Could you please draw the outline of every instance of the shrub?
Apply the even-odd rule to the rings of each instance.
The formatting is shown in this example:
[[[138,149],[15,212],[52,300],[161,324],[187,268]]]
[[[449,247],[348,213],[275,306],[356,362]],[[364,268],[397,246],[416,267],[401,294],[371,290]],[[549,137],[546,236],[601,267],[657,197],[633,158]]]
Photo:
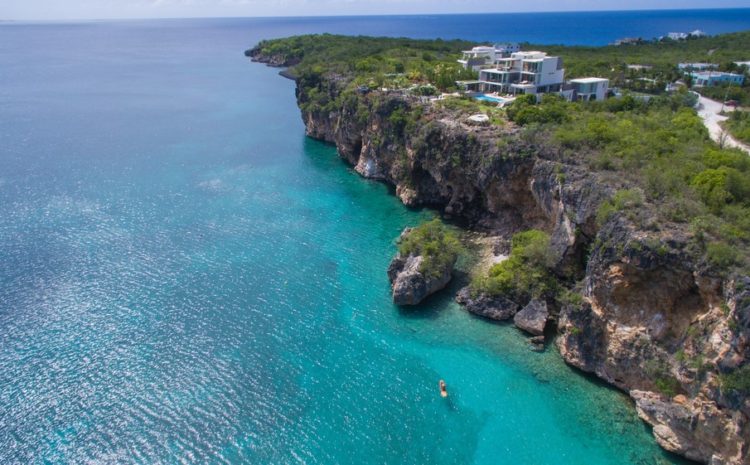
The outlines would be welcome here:
[[[747,143],[750,143],[750,112],[744,111],[734,111],[726,123],[728,129],[735,137]]]
[[[567,104],[562,98],[554,95],[545,95],[540,104],[537,104],[535,95],[521,95],[508,107],[507,114],[510,119],[520,125],[525,125],[533,123],[545,124],[550,123],[561,123],[568,119]]]
[[[706,253],[706,257],[709,263],[714,267],[718,269],[727,269],[736,264],[737,263],[736,256],[736,251],[730,246],[724,243],[712,243],[707,246]]]
[[[420,272],[427,276],[436,278],[441,276],[445,269],[453,266],[462,248],[457,235],[436,218],[415,228],[399,242],[398,249],[402,256],[412,255],[417,256],[422,256],[422,262],[420,266]]]
[[[680,392],[681,386],[678,380],[670,376],[664,377],[659,377],[654,380],[654,384],[657,390],[664,395],[669,397],[673,397]]]
[[[640,207],[643,203],[643,196],[639,189],[624,189],[616,192],[611,200],[604,200],[597,211],[597,222],[600,226],[607,222],[614,213],[629,209]]]
[[[723,390],[730,391],[736,391],[748,395],[750,394],[750,365],[746,365],[729,373],[721,375],[719,379]]]
[[[656,360],[648,360],[644,365],[644,371],[653,381],[655,388],[661,393],[667,396],[672,397],[679,393],[681,389],[681,386],[678,380],[671,375],[668,364],[664,361],[654,359]]]
[[[550,248],[550,238],[548,234],[542,231],[530,230],[513,235],[511,242],[511,255],[505,260],[491,267],[487,275],[477,277],[472,283],[473,290],[493,295],[508,295],[515,298],[524,299],[531,297],[539,297],[556,291],[558,285],[549,270],[554,264],[554,256]]]

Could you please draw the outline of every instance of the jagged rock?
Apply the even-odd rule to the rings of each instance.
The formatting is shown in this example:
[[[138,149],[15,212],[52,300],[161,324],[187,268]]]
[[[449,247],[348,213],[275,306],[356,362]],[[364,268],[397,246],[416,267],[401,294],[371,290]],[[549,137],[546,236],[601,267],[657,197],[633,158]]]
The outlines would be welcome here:
[[[451,279],[452,265],[444,270],[439,276],[435,277],[426,276],[419,270],[424,257],[411,255],[407,257],[403,257],[398,254],[392,261],[388,269],[388,275],[392,285],[392,294],[394,303],[398,305],[414,305],[418,304],[428,296],[444,288]]]
[[[721,411],[715,403],[701,395],[688,402],[686,398],[670,400],[656,393],[635,390],[630,392],[631,397],[635,400],[637,412],[642,419],[653,425],[653,433],[657,441],[663,448],[691,459],[705,463],[718,464],[746,464],[747,457],[748,436],[744,435],[747,426],[738,421],[740,413],[730,414]]]
[[[456,294],[456,301],[460,304],[465,306],[467,310],[475,314],[492,320],[501,321],[507,320],[514,316],[519,309],[519,305],[512,301],[502,296],[489,296],[485,294],[480,294],[473,297],[469,287],[464,287]]]
[[[514,325],[527,332],[536,336],[543,335],[546,323],[549,316],[549,312],[546,304],[543,300],[533,299],[521,310],[514,315]]]

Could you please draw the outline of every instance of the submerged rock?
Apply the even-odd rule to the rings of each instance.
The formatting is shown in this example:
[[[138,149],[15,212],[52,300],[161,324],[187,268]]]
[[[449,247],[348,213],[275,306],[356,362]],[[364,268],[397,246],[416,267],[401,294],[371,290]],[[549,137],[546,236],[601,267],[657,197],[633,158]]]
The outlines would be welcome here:
[[[529,343],[531,344],[531,348],[533,351],[540,352],[544,350],[545,346],[545,337],[542,335],[538,336],[536,336],[529,338]]]
[[[389,265],[388,272],[389,279],[392,284],[392,294],[394,303],[398,305],[417,305],[430,295],[444,288],[451,281],[453,265],[444,268],[438,276],[427,276],[419,270],[423,261],[423,256],[412,256],[404,257],[397,255]]]
[[[543,335],[547,320],[549,316],[549,312],[546,304],[543,300],[534,299],[527,304],[522,310],[515,314],[514,319],[515,326],[533,335],[538,336]]]
[[[456,296],[456,302],[465,306],[467,310],[475,314],[492,320],[501,321],[507,320],[514,316],[518,311],[519,305],[512,301],[502,296],[491,296],[481,293],[473,297],[469,287],[468,286],[461,289]]]

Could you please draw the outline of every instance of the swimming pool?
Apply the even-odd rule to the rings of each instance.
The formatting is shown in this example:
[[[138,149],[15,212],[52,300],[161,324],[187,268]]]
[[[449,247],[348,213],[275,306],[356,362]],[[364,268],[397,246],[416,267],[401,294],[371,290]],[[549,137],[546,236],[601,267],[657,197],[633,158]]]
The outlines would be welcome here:
[[[484,94],[479,94],[474,96],[475,99],[479,100],[492,102],[501,103],[505,102],[506,100],[502,98],[488,95]]]

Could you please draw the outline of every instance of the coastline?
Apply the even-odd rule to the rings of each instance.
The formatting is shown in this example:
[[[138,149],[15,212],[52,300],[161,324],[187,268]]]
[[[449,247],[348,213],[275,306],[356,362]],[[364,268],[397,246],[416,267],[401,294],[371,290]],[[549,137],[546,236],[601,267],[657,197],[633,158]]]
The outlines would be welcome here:
[[[339,153],[361,176],[394,186],[396,195],[406,206],[435,208],[448,218],[467,223],[468,229],[510,238],[511,232],[532,227],[550,231],[560,258],[557,267],[562,278],[566,268],[576,265],[593,243],[597,244],[584,268],[585,293],[583,305],[557,308],[553,317],[557,322],[556,344],[563,359],[572,366],[594,375],[629,394],[641,418],[652,427],[655,438],[663,448],[698,462],[741,464],[747,451],[742,439],[748,426],[739,411],[728,419],[710,391],[676,393],[667,397],[654,386],[660,376],[641,368],[651,359],[669,359],[667,349],[643,331],[628,329],[644,304],[640,293],[670,304],[696,296],[700,301],[691,318],[707,319],[718,333],[727,331],[720,309],[725,301],[738,310],[736,283],[694,274],[692,261],[680,250],[685,239],[680,231],[672,231],[667,240],[674,249],[664,254],[622,218],[599,229],[595,220],[597,206],[614,192],[600,178],[574,165],[560,161],[550,147],[526,142],[516,129],[480,129],[450,122],[446,115],[429,111],[421,101],[382,91],[359,96],[356,104],[321,112],[305,108],[306,89],[297,77],[297,99],[308,136],[335,145]],[[398,108],[422,107],[430,122],[412,129],[405,141],[393,139],[388,117]],[[470,163],[505,139],[513,150],[494,156],[485,167]],[[295,64],[255,55],[252,60],[283,69],[283,77],[294,78],[288,69]],[[323,81],[333,100],[338,93],[336,81]],[[359,104],[370,108],[367,121],[357,120]],[[440,159],[439,153],[456,153],[464,162]],[[706,422],[696,430],[693,419],[699,414]],[[609,301],[619,294],[621,302],[612,310]],[[700,344],[711,344],[711,334],[704,335]],[[621,277],[612,281],[612,272]]]

